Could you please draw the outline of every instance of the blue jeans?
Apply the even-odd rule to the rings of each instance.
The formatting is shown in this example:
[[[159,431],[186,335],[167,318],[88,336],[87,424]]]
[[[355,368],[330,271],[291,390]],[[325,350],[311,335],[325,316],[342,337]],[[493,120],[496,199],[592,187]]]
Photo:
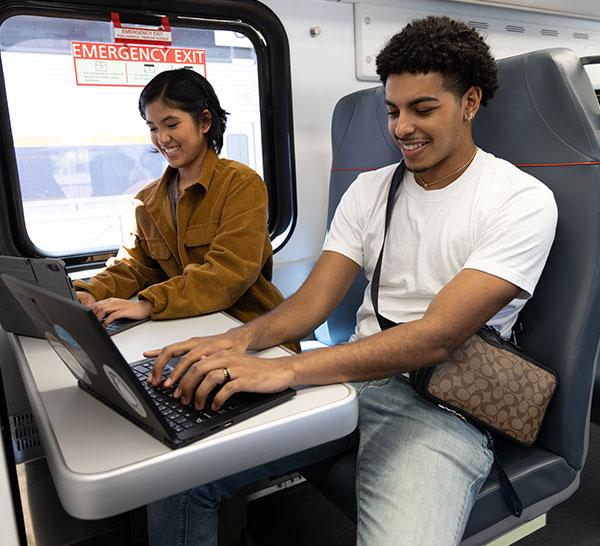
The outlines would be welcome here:
[[[431,546],[455,545],[460,542],[473,503],[490,470],[493,457],[483,434],[451,413],[434,406],[415,393],[403,376],[356,384],[359,400],[359,439],[356,484],[358,505],[357,522],[357,544],[367,546]],[[231,498],[244,486],[278,475],[282,475],[349,449],[352,436],[295,454],[152,503],[148,507],[148,526],[151,546],[175,545],[182,546],[217,546],[218,508],[222,498]]]

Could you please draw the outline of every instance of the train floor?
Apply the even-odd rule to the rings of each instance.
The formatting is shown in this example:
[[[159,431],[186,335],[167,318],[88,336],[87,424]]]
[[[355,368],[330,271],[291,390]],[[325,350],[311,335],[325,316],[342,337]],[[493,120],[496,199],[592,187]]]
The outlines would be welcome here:
[[[353,546],[355,542],[355,526],[332,504],[308,483],[304,482],[258,499],[247,504],[247,533],[241,537],[236,533],[225,533],[227,546]],[[515,544],[519,546],[600,546],[600,425],[592,425],[591,429],[589,450],[579,489],[566,501],[549,512],[546,526]],[[82,522],[63,513],[61,517],[41,518],[41,522],[51,519],[56,527],[70,530],[66,535],[63,531],[60,537],[43,526],[37,528],[35,533],[28,528],[28,544],[36,546],[61,546],[67,544],[82,546],[147,546],[145,508],[141,509],[99,522]],[[60,506],[55,490],[48,487],[53,496],[49,497],[35,494],[31,497],[42,503],[34,512],[46,512],[53,506]],[[39,476],[36,483],[38,487],[43,483],[51,480],[42,458],[34,463],[40,467],[36,471]],[[66,537],[77,532],[77,525],[86,525],[87,540],[70,540]],[[240,526],[228,525],[227,516],[222,519],[222,528],[232,531]],[[104,532],[94,533],[92,523],[103,523]],[[240,514],[232,510],[232,521],[238,522]]]
[[[306,482],[251,502],[248,507],[248,528],[256,546],[353,546],[355,537],[355,526],[317,491]],[[521,546],[600,546],[600,425],[591,425],[589,450],[579,489],[566,501],[549,512],[546,526],[514,544]]]

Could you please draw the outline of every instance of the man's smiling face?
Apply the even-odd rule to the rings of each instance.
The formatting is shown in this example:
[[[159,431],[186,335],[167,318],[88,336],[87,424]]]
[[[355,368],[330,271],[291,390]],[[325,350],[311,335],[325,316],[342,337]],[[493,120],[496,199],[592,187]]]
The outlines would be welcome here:
[[[426,174],[429,179],[439,178],[459,167],[465,156],[471,154],[473,147],[469,123],[465,121],[465,113],[468,101],[463,97],[459,97],[444,86],[444,80],[441,74],[434,72],[413,74],[406,72],[399,74],[390,74],[386,81],[385,88],[389,132],[403,152],[406,166],[411,171]]]

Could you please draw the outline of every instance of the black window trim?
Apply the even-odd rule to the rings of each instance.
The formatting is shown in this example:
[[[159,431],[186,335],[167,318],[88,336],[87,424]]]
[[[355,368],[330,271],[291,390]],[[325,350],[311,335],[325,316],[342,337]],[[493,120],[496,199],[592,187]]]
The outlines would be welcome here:
[[[30,15],[99,20],[110,20],[110,11],[118,11],[126,22],[130,18],[154,18],[158,15],[168,15],[171,26],[192,26],[196,23],[202,23],[202,28],[216,28],[241,32],[251,40],[257,54],[264,179],[269,191],[269,229],[272,240],[279,236],[285,237],[274,251],[282,249],[293,233],[297,218],[297,204],[289,44],[284,27],[272,10],[256,0],[203,0],[201,4],[192,0],[169,1],[147,0],[141,8],[130,2],[113,2],[102,0],[79,0],[75,2],[57,2],[49,0],[16,1],[0,0],[0,25],[8,18],[18,15]],[[0,62],[0,186],[0,250],[2,254],[36,257],[47,256],[30,239],[26,230],[11,129],[3,70]],[[69,265],[92,267],[100,264],[89,259],[98,252],[62,256]]]

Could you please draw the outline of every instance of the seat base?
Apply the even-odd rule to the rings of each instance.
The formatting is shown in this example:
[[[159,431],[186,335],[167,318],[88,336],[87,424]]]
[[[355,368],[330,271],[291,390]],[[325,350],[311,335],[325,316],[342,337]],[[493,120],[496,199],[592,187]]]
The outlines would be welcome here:
[[[569,465],[562,457],[537,447],[527,448],[508,443],[498,448],[499,456],[506,472],[526,509],[520,519],[510,515],[502,501],[496,476],[493,469],[481,490],[471,513],[464,535],[464,544],[474,545],[483,543],[537,517],[568,497],[575,491],[579,483],[579,473]],[[322,493],[338,507],[351,521],[356,521],[356,504],[355,481],[356,449],[302,469],[301,473]]]

